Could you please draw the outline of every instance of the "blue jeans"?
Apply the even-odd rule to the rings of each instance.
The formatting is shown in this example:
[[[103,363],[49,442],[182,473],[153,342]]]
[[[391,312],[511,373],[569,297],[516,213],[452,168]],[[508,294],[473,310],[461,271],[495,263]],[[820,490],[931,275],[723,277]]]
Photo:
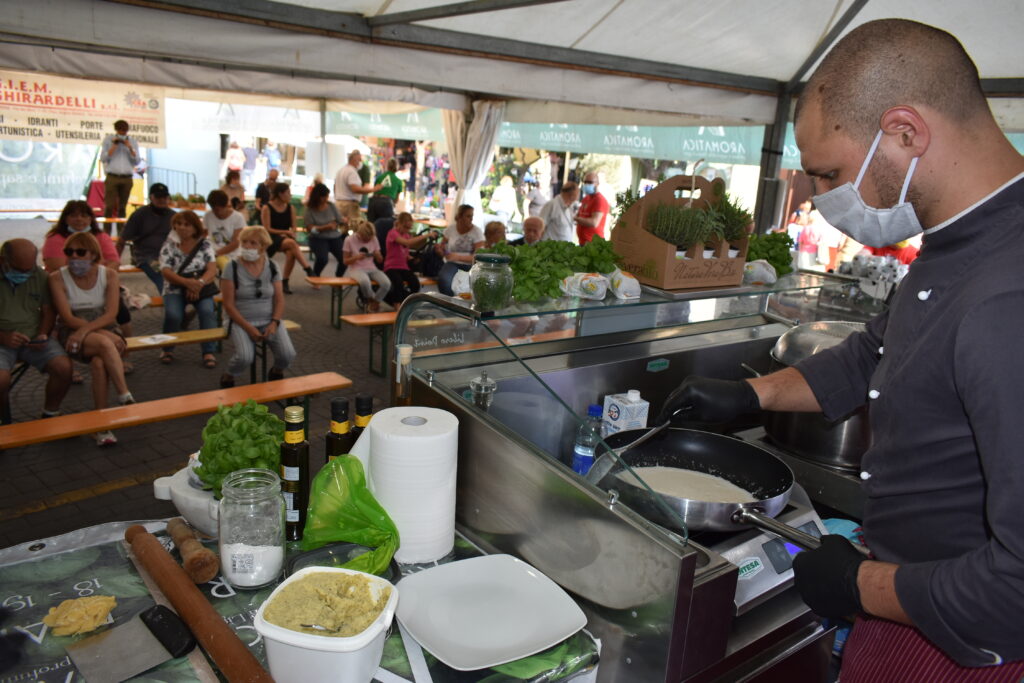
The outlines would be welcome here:
[[[345,269],[343,258],[343,244],[345,238],[341,236],[334,238],[322,238],[311,234],[307,241],[314,256],[314,262],[313,269],[316,276],[319,276],[328,263],[329,255],[333,254],[337,261],[335,272],[335,277],[340,277]]]
[[[138,266],[143,273],[151,280],[156,287],[158,294],[162,292],[164,281],[161,272],[153,267],[153,263],[147,260],[140,260]]]
[[[452,285],[455,274],[459,271],[469,271],[471,267],[469,264],[465,264],[452,261],[448,261],[442,267],[439,272],[437,277],[438,283],[438,291],[442,294],[449,296],[453,296]]]
[[[192,302],[187,301],[185,295],[181,292],[164,295],[164,310],[165,314],[163,329],[163,333],[175,333],[181,330],[182,322],[187,304],[192,304],[197,310],[201,329],[212,329],[218,327],[217,322],[213,297],[208,297]],[[213,354],[216,349],[216,342],[205,342],[201,344],[202,354]],[[172,352],[174,347],[165,347],[167,352]]]

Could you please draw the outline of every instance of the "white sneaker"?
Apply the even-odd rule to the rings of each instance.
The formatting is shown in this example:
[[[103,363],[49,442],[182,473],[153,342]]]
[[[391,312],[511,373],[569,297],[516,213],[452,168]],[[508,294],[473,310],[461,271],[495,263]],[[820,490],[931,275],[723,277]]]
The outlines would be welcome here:
[[[121,406],[132,404],[136,403],[136,401],[131,393],[132,392],[128,392],[122,396],[118,396],[118,401]]]
[[[109,446],[117,443],[117,439],[111,431],[107,430],[108,431],[99,432],[92,435],[98,446]]]

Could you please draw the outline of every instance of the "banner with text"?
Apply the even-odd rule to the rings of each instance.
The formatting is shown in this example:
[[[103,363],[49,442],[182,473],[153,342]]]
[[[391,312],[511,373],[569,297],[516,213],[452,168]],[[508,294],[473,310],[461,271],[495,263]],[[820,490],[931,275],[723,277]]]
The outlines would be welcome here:
[[[327,111],[325,125],[327,134],[341,135],[345,134],[357,137],[375,137],[411,140],[439,141],[444,139],[443,126],[439,109],[427,109],[422,111],[398,114],[361,113],[344,111]]]
[[[164,88],[159,86],[97,81],[60,77],[44,74],[0,70],[0,139],[99,145],[106,134],[113,132],[112,123],[120,118],[130,123],[130,134],[144,147],[165,148]]]

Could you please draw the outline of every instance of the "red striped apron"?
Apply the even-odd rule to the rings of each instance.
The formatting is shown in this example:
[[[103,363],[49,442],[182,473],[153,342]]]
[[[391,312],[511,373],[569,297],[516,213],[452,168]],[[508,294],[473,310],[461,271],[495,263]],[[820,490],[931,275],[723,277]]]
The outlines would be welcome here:
[[[840,683],[1017,683],[1024,679],[1024,659],[997,666],[974,668],[964,667],[957,664],[929,641],[915,628],[887,620],[869,617],[865,618],[858,617],[843,650]]]

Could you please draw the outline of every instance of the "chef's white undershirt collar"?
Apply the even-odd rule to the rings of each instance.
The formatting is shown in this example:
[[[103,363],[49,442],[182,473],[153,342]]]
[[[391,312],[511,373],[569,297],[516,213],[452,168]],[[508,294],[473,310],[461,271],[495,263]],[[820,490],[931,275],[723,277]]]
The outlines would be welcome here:
[[[923,231],[923,235],[930,235],[950,225],[974,210],[979,206],[989,201],[990,199],[1018,181],[1024,178],[1024,172],[1022,172],[980,200],[954,216],[939,224]]]

